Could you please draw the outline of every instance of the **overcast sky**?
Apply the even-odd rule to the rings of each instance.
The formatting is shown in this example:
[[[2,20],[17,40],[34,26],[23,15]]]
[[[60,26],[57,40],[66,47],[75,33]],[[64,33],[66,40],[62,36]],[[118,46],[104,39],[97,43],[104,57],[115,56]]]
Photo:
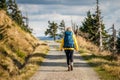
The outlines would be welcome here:
[[[59,24],[61,20],[64,20],[66,24],[66,26],[71,26],[71,20],[72,18],[73,22],[79,25],[81,25],[81,23],[84,19],[86,16],[86,12],[89,10],[93,12],[94,14],[96,7],[96,0],[17,0],[19,7],[23,14],[25,15],[26,11],[28,13],[29,21],[29,25],[32,29],[33,27],[33,34],[38,37],[39,36],[44,36],[44,33],[48,25],[48,20],[57,22]],[[103,20],[106,27],[106,29],[107,29],[112,26],[113,22],[115,24],[115,28],[118,29],[120,28],[120,0],[100,0],[100,7],[102,14]]]

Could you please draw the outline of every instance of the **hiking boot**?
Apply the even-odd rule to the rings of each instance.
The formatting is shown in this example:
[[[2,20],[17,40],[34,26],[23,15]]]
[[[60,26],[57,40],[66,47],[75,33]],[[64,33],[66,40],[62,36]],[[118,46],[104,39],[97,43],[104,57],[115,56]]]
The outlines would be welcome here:
[[[71,71],[73,71],[73,62],[71,62],[70,68],[71,66]]]
[[[71,66],[69,64],[68,66],[68,71],[70,71],[71,70]]]
[[[73,71],[73,65],[71,65],[71,71]]]

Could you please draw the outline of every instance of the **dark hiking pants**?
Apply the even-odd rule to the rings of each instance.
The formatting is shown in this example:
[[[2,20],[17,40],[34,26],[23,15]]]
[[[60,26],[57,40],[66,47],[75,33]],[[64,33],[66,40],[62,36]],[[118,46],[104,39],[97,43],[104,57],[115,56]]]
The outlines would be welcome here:
[[[67,62],[67,65],[70,65],[71,62],[73,62],[73,54],[74,50],[65,50]]]

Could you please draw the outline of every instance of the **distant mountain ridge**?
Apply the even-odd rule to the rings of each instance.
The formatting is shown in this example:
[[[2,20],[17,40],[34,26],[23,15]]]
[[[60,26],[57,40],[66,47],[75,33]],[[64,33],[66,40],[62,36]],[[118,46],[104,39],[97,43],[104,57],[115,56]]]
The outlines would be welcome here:
[[[36,38],[39,38],[37,39],[44,40],[53,40],[55,39],[47,36],[41,36]],[[59,40],[61,38],[58,36],[56,36],[56,40]]]

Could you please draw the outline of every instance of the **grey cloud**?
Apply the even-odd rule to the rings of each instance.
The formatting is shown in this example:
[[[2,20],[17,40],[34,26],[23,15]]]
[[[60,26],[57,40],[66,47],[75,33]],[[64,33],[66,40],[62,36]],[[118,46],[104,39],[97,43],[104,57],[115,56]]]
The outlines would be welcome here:
[[[79,16],[77,17],[83,16],[83,18],[86,17],[86,13],[88,10],[92,10],[93,14],[95,11],[95,6],[96,0],[17,0],[18,4],[23,7],[20,9],[25,12],[26,11],[22,9],[26,9],[28,11],[31,25],[32,25],[32,22],[39,22],[33,25],[34,26],[38,27],[38,23],[41,26],[47,26],[47,21],[49,20],[48,17],[50,18],[50,19],[54,18],[54,14],[52,17],[53,18],[49,17],[52,14],[57,13],[55,14],[60,14],[62,16]],[[119,6],[120,0],[99,0],[100,2],[100,7],[102,14],[104,23],[105,23],[106,28],[107,28],[111,27],[114,22],[116,26],[118,28],[119,28],[120,18],[120,4]],[[77,22],[77,25],[78,24],[83,20],[75,19],[73,20]],[[57,20],[61,20],[61,18],[59,17],[57,17]],[[45,17],[41,17],[41,15],[45,16]],[[68,24],[70,24],[70,21],[68,21]],[[46,13],[48,15],[46,18]],[[35,16],[39,15],[38,16],[38,17]],[[70,17],[69,20],[71,19]],[[80,21],[78,22],[76,21]]]
[[[29,13],[31,15],[35,15],[48,14],[56,13],[64,15],[80,15],[85,16],[87,11],[91,9],[93,6],[70,6],[72,7],[68,6],[56,5],[38,5],[35,7],[36,8],[31,11],[32,10],[28,10],[34,7],[32,6],[36,6],[31,4],[27,5],[21,4],[20,6],[24,7],[23,8],[23,9],[27,8],[26,9]],[[24,11],[25,11],[25,10],[21,10]]]
[[[18,3],[27,4],[37,4],[48,5],[52,4],[51,5],[57,4],[64,5],[92,5],[97,1],[93,0],[89,0],[91,1],[85,0],[17,0]]]
[[[116,21],[118,23],[120,23],[120,15]]]

